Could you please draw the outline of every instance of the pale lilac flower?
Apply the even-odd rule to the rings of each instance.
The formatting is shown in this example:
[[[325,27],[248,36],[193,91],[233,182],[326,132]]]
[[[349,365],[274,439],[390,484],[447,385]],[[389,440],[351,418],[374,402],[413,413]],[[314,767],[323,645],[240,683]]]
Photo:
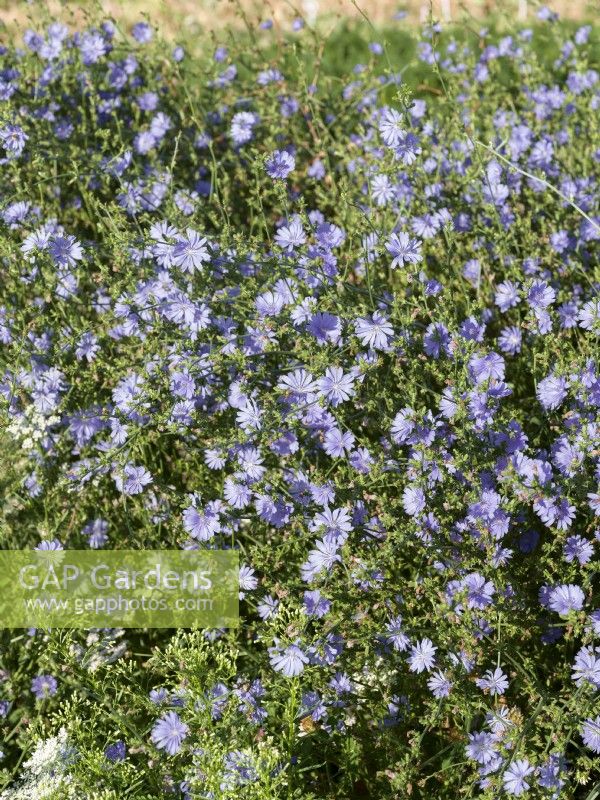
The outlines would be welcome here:
[[[48,250],[55,264],[59,266],[74,266],[77,262],[83,258],[83,251],[80,243],[76,240],[74,236],[54,236],[50,238],[48,245]]]
[[[23,151],[25,144],[29,137],[20,126],[10,124],[0,129],[0,141],[7,152],[14,157],[18,157]]]
[[[152,483],[153,479],[151,475],[144,467],[128,464],[123,468],[122,475],[118,472],[115,477],[115,481],[117,488],[125,494],[130,495],[140,494],[144,489],[144,487]]]
[[[520,329],[516,326],[510,326],[503,329],[502,330],[498,339],[499,348],[505,353],[511,355],[515,355],[521,351],[522,343],[522,334]]]
[[[324,439],[323,448],[326,453],[333,457],[344,457],[347,450],[349,452],[353,447],[355,439],[354,435],[349,431],[342,432],[339,428],[335,427],[326,432]]]
[[[189,733],[189,728],[180,718],[177,713],[170,711],[157,721],[152,730],[151,739],[158,749],[163,749],[171,756],[175,755],[180,749],[182,743]]]
[[[497,285],[495,297],[495,304],[499,307],[501,312],[505,313],[511,308],[517,305],[520,301],[519,294],[519,285],[510,281],[505,281]]]
[[[221,527],[218,516],[209,510],[204,511],[200,510],[193,505],[183,511],[183,519],[184,529],[189,533],[191,537],[200,541],[208,541],[213,538],[216,533],[220,531]]]
[[[600,332],[600,300],[587,301],[579,312],[578,319],[580,327],[586,330]]]
[[[31,683],[31,690],[39,701],[54,696],[57,692],[58,685],[56,679],[51,675],[41,674],[34,678]]]
[[[319,387],[322,395],[335,407],[348,400],[354,393],[354,378],[349,374],[344,374],[343,369],[337,366],[327,368],[324,377],[319,380]]]
[[[95,63],[103,57],[108,52],[108,46],[105,40],[99,33],[91,31],[92,32],[86,32],[82,35],[79,47],[84,65],[88,66]]]
[[[424,510],[426,503],[425,496],[423,490],[418,487],[413,487],[409,486],[404,489],[402,502],[405,512],[411,516],[416,516]]]
[[[514,796],[518,796],[522,794],[530,788],[530,786],[525,779],[534,772],[534,768],[532,767],[527,759],[516,759],[505,771],[502,777],[504,788],[508,793]]]
[[[593,556],[594,552],[593,544],[579,535],[575,535],[568,538],[564,546],[563,551],[565,561],[570,563],[576,560],[582,565],[588,563]]]
[[[344,542],[347,538],[353,527],[352,521],[350,514],[346,508],[334,508],[336,509],[325,508],[325,510],[316,514],[311,524],[311,530],[316,531],[323,527],[325,528],[323,537],[325,541],[333,541],[337,544]],[[329,497],[326,501],[329,502]]]
[[[409,657],[409,667],[410,671],[420,673],[426,670],[431,670],[435,662],[435,653],[437,649],[433,644],[430,639],[424,638],[414,646],[411,649]]]
[[[504,379],[505,369],[505,363],[503,358],[498,354],[493,352],[482,354],[474,354],[469,361],[469,371],[472,378],[478,385],[488,380],[495,380],[500,381]]]
[[[153,31],[149,24],[145,22],[138,22],[133,26],[132,31],[133,36],[139,43],[143,44],[147,43],[151,41],[153,37]]]
[[[311,316],[308,326],[308,330],[312,333],[320,345],[331,344],[338,345],[341,341],[341,321],[339,317],[325,312],[318,312]]]
[[[420,241],[410,238],[408,234],[402,232],[398,234],[392,234],[386,243],[386,248],[393,257],[391,264],[391,268],[408,264],[414,264],[422,261],[422,256],[420,252],[421,246]]]
[[[585,745],[596,754],[600,754],[600,716],[597,716],[595,719],[589,718],[585,720],[581,732],[582,738]]]
[[[489,694],[493,696],[498,695],[503,695],[509,685],[508,679],[501,669],[496,668],[493,673],[490,669],[484,674],[482,678],[475,681],[476,685],[481,689],[489,692]]]
[[[276,387],[284,391],[289,391],[295,394],[304,395],[318,391],[319,384],[307,370],[301,368],[293,371],[283,376],[278,383]]]
[[[253,590],[257,588],[258,582],[255,572],[248,564],[241,564],[239,572],[240,599],[244,599],[245,592]]]
[[[537,384],[537,396],[539,401],[545,410],[553,410],[559,407],[564,400],[567,394],[567,383],[564,377],[551,374]]]
[[[438,670],[428,679],[427,684],[428,688],[436,699],[441,699],[449,696],[452,689],[452,683],[443,672]]]
[[[483,732],[468,733],[469,743],[466,745],[465,750],[467,757],[475,761],[480,764],[484,765],[488,764],[494,760],[496,756],[496,740],[492,734],[482,731]]]
[[[585,597],[583,592],[579,586],[570,584],[568,585],[559,585],[550,591],[548,607],[563,616],[568,615],[570,611],[578,611],[583,608]]]
[[[229,133],[235,145],[241,145],[247,143],[253,138],[255,126],[259,123],[259,118],[255,113],[241,111],[235,114],[232,120]]]
[[[595,516],[600,516],[600,494],[594,493],[587,493],[588,504],[589,508],[593,511]]]
[[[331,571],[335,563],[341,563],[342,559],[337,550],[337,545],[335,541],[330,539],[329,541],[319,540],[315,543],[315,549],[309,551],[308,560],[302,564],[301,569],[302,579],[306,582],[310,582],[318,574],[323,570]]]
[[[545,309],[549,306],[553,304],[556,298],[556,292],[545,281],[539,280],[535,280],[528,292],[527,298],[528,304],[536,311],[540,311]]]
[[[591,645],[586,647],[582,647],[576,655],[573,667],[572,678],[577,685],[587,682],[600,689],[600,648],[593,648]]]
[[[287,677],[294,677],[299,675],[304,671],[305,665],[309,663],[309,658],[297,645],[293,644],[287,647],[282,651],[277,648],[270,648],[270,663],[274,670],[281,673]]]
[[[296,247],[300,246],[306,242],[306,236],[300,219],[296,218],[291,220],[287,225],[280,225],[275,236],[275,241],[281,248],[290,252]]]
[[[295,161],[294,156],[284,150],[275,150],[268,158],[266,162],[266,172],[271,178],[285,180],[295,167]]]
[[[262,620],[267,620],[276,614],[279,603],[279,601],[270,595],[266,595],[258,605],[257,608],[257,612]]]
[[[386,630],[387,634],[386,638],[386,642],[392,645],[395,650],[404,651],[408,648],[410,642],[408,637],[404,631],[402,624],[402,617],[399,615],[390,620],[390,622],[386,624]]]
[[[405,136],[406,132],[403,125],[403,119],[399,112],[391,108],[386,108],[383,113],[378,127],[384,142],[388,147],[394,147],[398,146]]]
[[[495,591],[494,583],[478,573],[471,573],[464,578],[464,585],[467,590],[467,607],[472,608],[484,609],[492,604]]]
[[[375,311],[371,318],[359,318],[355,323],[355,328],[356,334],[361,341],[363,345],[375,349],[386,350],[389,346],[390,339],[393,337],[393,328],[385,316],[378,311]]]
[[[309,616],[314,616],[318,618],[321,618],[327,614],[331,607],[331,602],[322,596],[319,590],[316,589],[311,591],[305,591],[303,596],[304,600],[304,607],[305,613]]]
[[[207,240],[193,229],[187,229],[186,236],[178,240],[173,249],[172,259],[174,265],[179,267],[184,272],[194,273],[202,269],[202,265],[210,260],[210,255],[207,246]]]

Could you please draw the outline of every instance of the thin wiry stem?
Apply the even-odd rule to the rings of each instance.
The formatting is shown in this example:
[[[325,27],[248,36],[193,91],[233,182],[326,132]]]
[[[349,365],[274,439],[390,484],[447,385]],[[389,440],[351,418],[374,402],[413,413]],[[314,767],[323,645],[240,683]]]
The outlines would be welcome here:
[[[517,172],[531,179],[538,181],[548,188],[562,199],[575,210],[595,228],[600,233],[600,225],[592,218],[579,206],[571,200],[560,190],[546,180],[524,170],[496,151],[491,145],[487,145],[480,141],[475,139],[474,143],[494,154],[499,159]]]

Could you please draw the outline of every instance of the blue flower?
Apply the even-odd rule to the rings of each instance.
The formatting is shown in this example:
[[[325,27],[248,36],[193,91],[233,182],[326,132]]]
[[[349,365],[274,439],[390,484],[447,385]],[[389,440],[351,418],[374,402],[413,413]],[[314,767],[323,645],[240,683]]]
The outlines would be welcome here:
[[[295,167],[295,159],[293,155],[283,150],[276,150],[267,159],[265,168],[267,173],[271,178],[285,180]]]
[[[374,349],[387,350],[394,333],[392,326],[384,315],[376,310],[370,318],[359,318],[355,323],[355,328],[356,334],[361,341],[363,345]]]
[[[270,659],[271,665],[276,672],[280,672],[287,677],[294,677],[299,675],[304,671],[305,665],[309,663],[309,658],[296,644],[292,644],[283,649],[278,647],[270,648]]]
[[[600,334],[600,300],[590,300],[584,304],[578,315],[579,326],[585,330],[589,330]]]
[[[280,602],[270,595],[266,595],[258,605],[257,608],[257,612],[261,619],[264,620],[269,619],[276,614],[279,603]]]
[[[82,35],[79,47],[84,65],[88,66],[97,62],[108,52],[108,46],[104,38],[98,32],[86,32]]]
[[[350,374],[344,374],[342,368],[338,367],[328,367],[325,372],[325,376],[319,380],[319,386],[321,394],[335,407],[348,400],[355,392],[353,385],[354,379]]]
[[[398,266],[402,266],[405,264],[414,264],[422,261],[422,256],[420,252],[421,246],[420,241],[410,238],[408,234],[402,232],[398,234],[392,234],[386,243],[386,248],[393,257],[391,264],[391,268]]]
[[[498,695],[503,695],[509,685],[509,682],[506,676],[500,668],[496,668],[494,671],[488,670],[481,679],[477,679],[475,682],[478,687],[493,696]]]
[[[54,236],[50,238],[48,245],[48,250],[55,264],[59,266],[74,266],[76,262],[82,259],[83,255],[81,244],[76,240],[74,236]]]
[[[320,618],[326,615],[329,611],[331,607],[331,602],[323,597],[318,589],[310,591],[305,591],[303,596],[304,600],[304,609],[307,615]]]
[[[16,157],[20,156],[24,149],[25,144],[29,137],[20,126],[9,124],[0,129],[0,141],[5,149],[11,156]]]
[[[475,761],[480,764],[485,765],[493,761],[497,755],[496,747],[497,741],[493,735],[484,731],[482,732],[468,733],[469,743],[466,745],[465,750],[467,757]]]
[[[408,648],[410,641],[404,630],[403,626],[402,617],[399,615],[392,619],[387,623],[386,628],[387,635],[386,638],[386,642],[392,645],[395,650],[404,651]]]
[[[545,410],[553,410],[557,408],[561,405],[567,394],[567,383],[564,377],[551,374],[538,383],[536,393],[539,401]]]
[[[121,740],[119,740],[114,743],[106,747],[104,753],[105,757],[108,761],[115,762],[123,761],[126,756],[126,744]]]
[[[419,514],[424,510],[426,503],[425,496],[423,490],[418,487],[413,487],[409,486],[404,489],[402,501],[405,512],[411,516],[415,516]]]
[[[182,744],[189,732],[189,728],[180,718],[176,712],[169,711],[155,723],[151,733],[151,741],[156,745],[157,749],[165,750],[171,756],[176,754],[180,749]]]
[[[406,134],[404,126],[404,121],[399,112],[391,108],[385,108],[378,125],[381,136],[385,144],[389,147],[397,147],[404,138]]]
[[[127,464],[123,469],[122,474],[118,473],[115,476],[115,483],[118,489],[127,495],[136,495],[142,493],[146,486],[153,482],[152,475],[144,467],[131,464]]]
[[[51,675],[41,674],[34,678],[31,683],[31,690],[35,695],[38,700],[42,700],[54,696],[57,692],[58,685],[56,679]]]
[[[353,447],[355,440],[354,434],[349,431],[342,432],[339,428],[333,426],[325,435],[323,443],[323,448],[326,453],[331,456],[340,458],[345,456],[346,451],[350,451]]]
[[[560,585],[551,590],[549,597],[549,607],[558,613],[562,616],[566,616],[572,611],[578,611],[582,609],[584,604],[585,596],[582,590],[579,586],[570,584],[571,585]]]
[[[139,43],[144,44],[149,42],[153,37],[153,33],[152,29],[148,23],[144,22],[139,22],[134,25],[132,29],[132,35]]]
[[[529,784],[525,779],[534,772],[534,768],[532,767],[527,759],[516,759],[505,771],[502,777],[504,788],[508,793],[514,796],[518,796],[522,794],[530,788]]]
[[[210,256],[207,245],[207,240],[194,230],[188,228],[186,232],[186,236],[178,239],[173,249],[172,259],[173,263],[183,271],[193,273],[201,270],[203,264],[210,261]]]
[[[242,111],[235,114],[232,120],[230,128],[230,136],[236,146],[244,145],[253,138],[255,128],[259,121],[259,117],[255,113]]]
[[[581,732],[582,738],[585,745],[596,754],[600,754],[600,716],[597,716],[595,719],[589,718],[585,720]]]
[[[434,646],[430,639],[425,638],[412,647],[408,658],[410,671],[420,673],[425,670],[431,670],[435,662],[435,653],[438,648]]]
[[[318,540],[315,544],[315,549],[311,550],[308,555],[308,559],[301,567],[301,573],[304,581],[309,582],[320,572],[324,569],[330,571],[333,567],[335,563],[343,561],[337,550],[337,544],[333,541]]]
[[[591,646],[587,646],[581,648],[576,655],[573,667],[572,678],[578,686],[587,682],[600,690],[600,648],[595,648]]]
[[[303,229],[302,223],[300,219],[294,218],[286,225],[280,225],[275,236],[275,241],[281,248],[290,252],[296,247],[300,246],[306,242],[306,235]]]
[[[194,506],[191,506],[183,511],[183,519],[184,529],[195,539],[202,541],[208,541],[213,538],[216,533],[220,531],[221,525],[217,515],[208,510],[202,511]]]
[[[449,696],[452,689],[452,683],[443,672],[438,670],[428,679],[427,684],[428,688],[436,699],[441,699]]]
[[[593,556],[594,552],[593,544],[579,535],[568,537],[563,549],[565,561],[570,563],[576,560],[582,565],[587,564]]]

